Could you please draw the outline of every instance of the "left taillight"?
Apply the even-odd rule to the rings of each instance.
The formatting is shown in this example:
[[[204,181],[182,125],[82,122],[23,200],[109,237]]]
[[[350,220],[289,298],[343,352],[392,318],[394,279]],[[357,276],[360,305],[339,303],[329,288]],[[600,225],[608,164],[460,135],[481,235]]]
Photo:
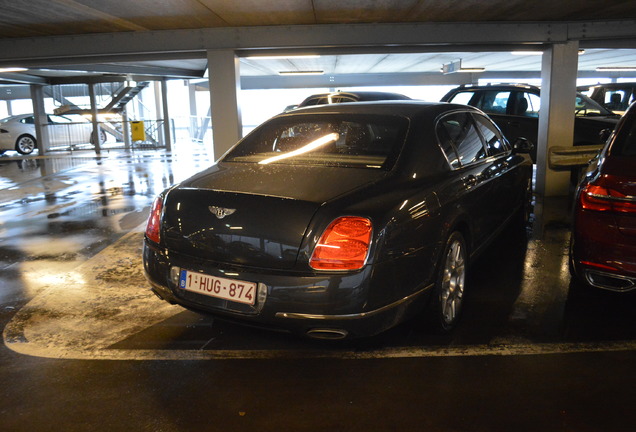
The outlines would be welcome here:
[[[346,216],[335,219],[325,230],[315,248],[310,261],[310,265],[313,269],[322,270],[356,270],[361,268],[365,265],[369,251],[372,231],[372,224],[369,219],[361,217]]]
[[[150,240],[156,243],[160,243],[161,216],[163,208],[163,198],[160,196],[155,199],[148,220],[145,233],[146,237]]]
[[[627,192],[628,185],[634,183],[628,179],[611,175],[602,175],[585,186],[581,191],[579,198],[579,202],[582,209],[603,212],[632,213],[636,213],[636,198]]]

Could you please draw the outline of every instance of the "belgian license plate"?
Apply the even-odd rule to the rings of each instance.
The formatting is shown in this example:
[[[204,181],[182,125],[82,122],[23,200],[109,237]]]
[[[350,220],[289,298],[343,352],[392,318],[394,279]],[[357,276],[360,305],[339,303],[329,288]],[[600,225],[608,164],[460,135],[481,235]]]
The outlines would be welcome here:
[[[208,275],[196,272],[186,270],[182,270],[180,274],[180,279],[179,286],[185,290],[213,297],[232,301],[252,305],[254,305],[255,301],[257,285],[255,283],[218,277]]]

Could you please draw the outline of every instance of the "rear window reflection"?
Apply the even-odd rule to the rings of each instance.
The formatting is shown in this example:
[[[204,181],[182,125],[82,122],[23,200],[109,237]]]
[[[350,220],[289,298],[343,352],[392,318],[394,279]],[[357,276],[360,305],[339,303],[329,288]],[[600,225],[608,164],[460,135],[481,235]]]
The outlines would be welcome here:
[[[346,166],[372,168],[390,168],[401,149],[408,124],[407,119],[400,117],[374,116],[297,116],[292,119],[284,118],[271,121],[258,128],[245,138],[224,158],[222,162],[244,162],[264,165],[271,164],[285,164]]]

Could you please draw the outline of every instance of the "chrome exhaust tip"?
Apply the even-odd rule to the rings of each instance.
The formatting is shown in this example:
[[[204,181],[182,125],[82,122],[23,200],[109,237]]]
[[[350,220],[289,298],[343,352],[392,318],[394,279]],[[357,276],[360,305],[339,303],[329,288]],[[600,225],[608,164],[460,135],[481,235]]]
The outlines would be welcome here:
[[[316,328],[318,329],[312,329],[306,332],[306,335],[312,338],[326,340],[338,340],[346,338],[348,334],[347,330],[337,329],[322,329]]]
[[[616,292],[627,292],[636,289],[636,281],[630,278],[624,276],[603,272],[591,270],[587,270],[585,274],[586,279],[589,284],[595,287]]]

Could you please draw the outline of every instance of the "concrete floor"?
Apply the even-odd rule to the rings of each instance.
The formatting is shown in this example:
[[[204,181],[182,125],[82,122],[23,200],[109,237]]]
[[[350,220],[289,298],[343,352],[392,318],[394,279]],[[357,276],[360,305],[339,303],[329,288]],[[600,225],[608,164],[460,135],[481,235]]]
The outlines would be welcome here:
[[[165,188],[212,163],[204,149],[184,147],[172,155],[154,151],[108,152],[97,158],[90,153],[24,158],[0,157],[0,324],[3,329],[3,344],[0,348],[0,431],[192,431],[412,431],[633,431],[636,419],[633,405],[636,401],[636,342],[635,295],[573,291],[567,268],[568,200],[557,199],[538,204],[535,228],[529,239],[512,231],[505,232],[471,268],[465,313],[460,327],[450,336],[431,335],[419,320],[410,321],[378,337],[355,342],[325,343],[228,324],[163,303],[151,295],[141,272],[140,254],[144,223],[153,197]]]

